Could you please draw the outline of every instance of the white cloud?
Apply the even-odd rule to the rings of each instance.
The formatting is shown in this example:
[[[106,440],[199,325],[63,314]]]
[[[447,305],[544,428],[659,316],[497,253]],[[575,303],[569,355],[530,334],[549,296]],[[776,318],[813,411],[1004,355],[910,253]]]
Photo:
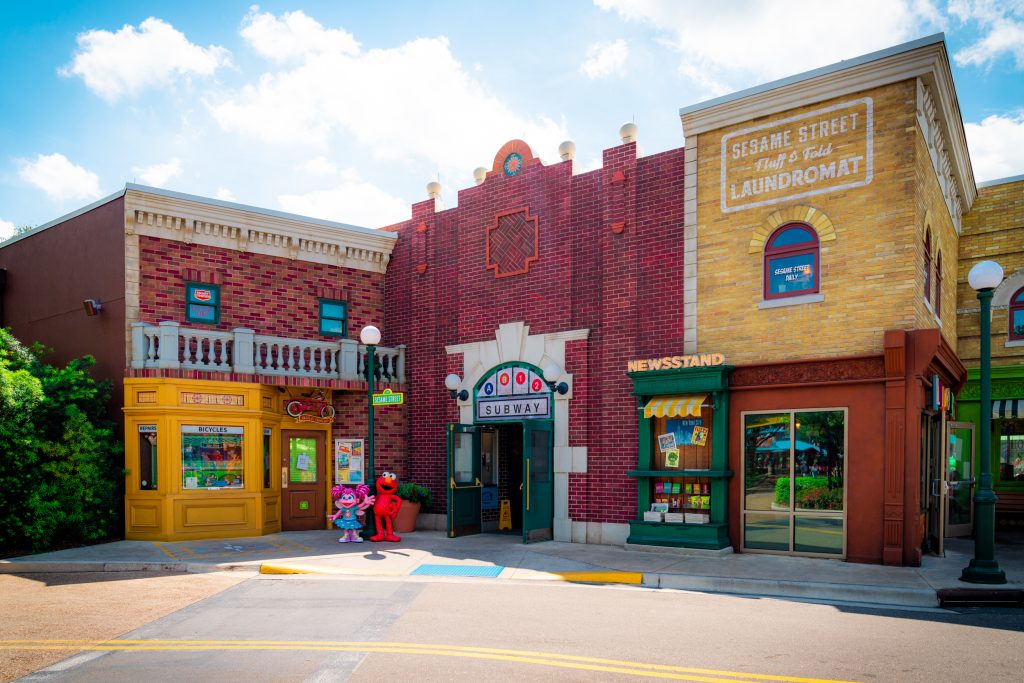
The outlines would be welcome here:
[[[303,194],[287,194],[278,196],[278,202],[285,211],[323,219],[374,228],[386,226],[409,218],[409,206],[405,201],[393,196],[376,186],[361,179],[355,169],[347,169],[342,172],[342,181],[333,188],[313,191]]]
[[[300,61],[292,67],[266,73],[240,90],[207,98],[207,106],[222,128],[284,145],[300,145],[322,153],[333,136],[344,136],[345,141],[367,148],[374,158],[409,162],[428,160],[432,171],[441,170],[447,175],[460,174],[468,180],[473,167],[489,164],[489,154],[511,138],[525,138],[535,145],[535,154],[554,153],[560,142],[568,137],[565,125],[543,116],[526,116],[509,108],[504,99],[489,92],[453,56],[446,37],[421,38],[393,48],[358,51],[355,43],[338,40],[330,30],[304,20],[304,35],[318,50],[304,53]],[[287,20],[261,19],[259,36],[244,36],[259,51],[275,40],[293,41],[300,12],[293,12]]]
[[[183,169],[180,159],[176,158],[172,158],[169,162],[159,163],[144,167],[133,167],[133,170],[145,184],[158,187],[164,187],[168,181],[181,175]]]
[[[237,201],[237,197],[230,189],[223,187],[218,187],[217,192],[216,190],[215,198],[220,200],[233,202]]]
[[[929,0],[860,0],[856,2],[821,2],[817,0],[795,0],[783,3],[752,0],[726,3],[686,3],[673,0],[593,0],[600,9],[616,12],[626,20],[647,22],[664,33],[664,44],[680,55],[679,73],[703,89],[705,95],[715,95],[822,66],[896,44],[920,35],[923,27],[940,21],[940,15]]]
[[[337,166],[332,162],[323,156],[318,156],[297,165],[295,169],[312,175],[327,176],[337,174],[338,170]]]
[[[995,2],[991,0],[956,0],[949,3],[949,12],[965,23],[972,22],[977,23],[982,34],[980,38],[954,55],[954,61],[960,66],[989,66],[1005,54],[1013,56],[1016,69],[1024,69],[1024,2]]]
[[[268,12],[259,15],[254,8],[243,21],[242,36],[258,53],[276,62],[282,62],[299,57],[305,57],[320,53],[336,53],[354,55],[359,54],[359,44],[351,34],[342,29],[326,29],[318,22],[301,11],[285,12],[279,19]]]
[[[625,40],[619,39],[614,41],[595,43],[589,46],[587,50],[587,58],[580,67],[580,71],[590,79],[604,78],[613,75],[623,75],[625,71],[625,63],[629,54],[629,49]]]
[[[1015,115],[993,115],[985,118],[980,123],[966,123],[965,128],[974,174],[978,182],[1007,177],[1024,173],[1024,112],[1020,112]]]
[[[126,25],[118,31],[92,30],[77,35],[78,49],[71,64],[58,70],[62,76],[80,76],[89,89],[107,101],[114,102],[124,95],[133,94],[145,88],[170,84],[178,77],[195,75],[206,76],[212,75],[218,67],[230,64],[230,53],[225,48],[213,45],[204,48],[188,41],[185,35],[161,19],[151,17],[140,23],[138,31],[134,26]]]
[[[2,219],[0,219],[0,241],[8,239],[15,235],[17,227],[12,222]]]
[[[73,163],[60,153],[48,155],[37,155],[35,161],[19,160],[19,177],[40,189],[51,199],[58,201],[96,199],[100,194],[98,175]]]

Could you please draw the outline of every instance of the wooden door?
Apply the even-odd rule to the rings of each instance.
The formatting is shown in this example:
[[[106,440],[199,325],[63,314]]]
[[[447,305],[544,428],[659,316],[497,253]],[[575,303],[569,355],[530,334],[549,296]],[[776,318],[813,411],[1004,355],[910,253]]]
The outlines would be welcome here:
[[[282,531],[326,529],[326,491],[329,474],[326,465],[326,440],[323,432],[291,430],[282,430]]]

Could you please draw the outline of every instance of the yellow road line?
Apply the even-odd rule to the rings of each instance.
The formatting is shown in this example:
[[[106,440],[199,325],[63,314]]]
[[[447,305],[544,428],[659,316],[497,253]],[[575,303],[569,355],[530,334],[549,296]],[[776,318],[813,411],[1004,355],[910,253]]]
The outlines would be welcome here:
[[[34,650],[75,649],[101,651],[234,651],[268,650],[273,651],[341,651],[398,654],[415,654],[470,658],[537,664],[549,666],[707,683],[736,683],[740,681],[786,681],[796,683],[850,683],[824,679],[748,673],[637,662],[563,654],[451,645],[394,642],[310,641],[225,641],[133,640],[89,641],[63,640],[0,640],[0,650]]]

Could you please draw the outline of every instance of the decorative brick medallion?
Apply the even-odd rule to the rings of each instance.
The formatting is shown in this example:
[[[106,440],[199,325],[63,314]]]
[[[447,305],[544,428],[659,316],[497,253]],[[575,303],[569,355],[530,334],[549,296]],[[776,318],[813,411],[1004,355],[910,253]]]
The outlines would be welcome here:
[[[528,272],[531,262],[538,260],[538,217],[529,215],[528,207],[497,213],[495,223],[487,228],[486,259],[488,269],[493,269],[496,277],[504,277]]]

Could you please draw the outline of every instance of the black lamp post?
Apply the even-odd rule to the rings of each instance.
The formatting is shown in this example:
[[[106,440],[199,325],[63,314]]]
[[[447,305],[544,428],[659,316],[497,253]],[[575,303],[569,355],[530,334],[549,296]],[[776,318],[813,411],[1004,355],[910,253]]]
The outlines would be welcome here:
[[[375,389],[375,349],[381,338],[381,332],[377,327],[369,325],[362,328],[360,332],[360,340],[366,346],[367,354],[365,366],[368,390],[368,432],[365,470],[365,479],[373,494],[373,489],[375,484],[374,461],[374,413],[373,396]],[[372,513],[366,515],[366,523],[363,534],[366,539],[375,534],[375,519]]]
[[[979,485],[974,497],[975,511],[975,554],[968,567],[963,570],[960,579],[965,582],[991,584],[1006,584],[1005,573],[1000,569],[995,558],[994,537],[994,514],[997,497],[992,489],[992,475],[990,470],[991,448],[990,444],[991,428],[991,390],[990,386],[991,366],[991,302],[993,291],[1003,280],[1003,271],[1000,265],[992,261],[982,261],[972,268],[968,276],[969,283],[976,292],[980,303],[980,451],[979,455],[980,467]]]

